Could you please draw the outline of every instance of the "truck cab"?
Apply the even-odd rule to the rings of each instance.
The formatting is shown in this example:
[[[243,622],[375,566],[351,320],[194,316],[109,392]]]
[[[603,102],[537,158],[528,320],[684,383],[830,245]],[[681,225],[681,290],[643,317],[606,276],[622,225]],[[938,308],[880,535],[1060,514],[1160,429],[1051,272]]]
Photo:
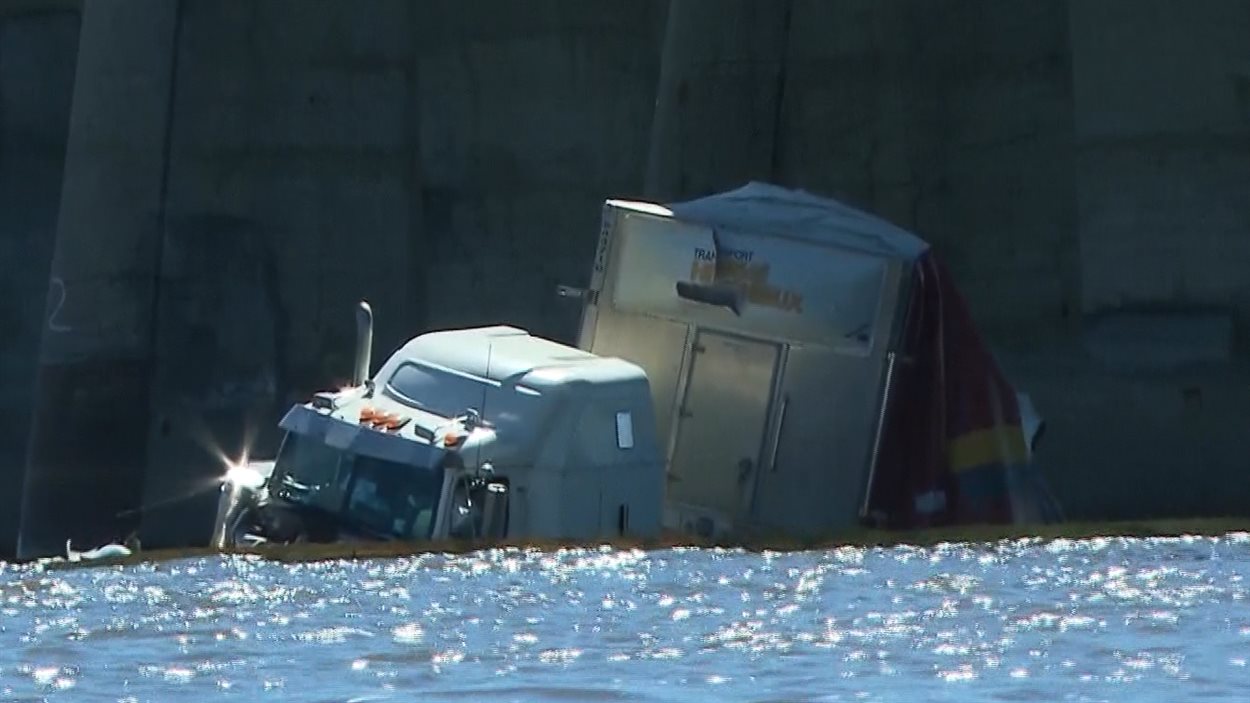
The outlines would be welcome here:
[[[213,538],[218,549],[268,543],[400,540],[501,540],[511,538],[587,539],[614,536],[654,536],[660,532],[663,496],[663,466],[647,376],[640,367],[620,359],[602,357],[528,334],[517,328],[500,326],[433,332],[413,339],[392,355],[373,378],[339,391],[319,393],[306,403],[292,407],[280,423],[286,437],[273,461],[245,462],[230,468],[223,483]]]

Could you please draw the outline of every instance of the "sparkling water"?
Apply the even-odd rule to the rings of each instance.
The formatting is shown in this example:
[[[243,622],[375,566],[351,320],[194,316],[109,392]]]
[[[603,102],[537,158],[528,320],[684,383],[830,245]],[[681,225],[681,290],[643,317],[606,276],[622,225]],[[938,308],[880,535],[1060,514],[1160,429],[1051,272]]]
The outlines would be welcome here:
[[[464,555],[432,554],[408,558],[287,564],[246,556],[200,558],[132,566],[60,569],[48,564],[0,567],[0,700],[146,701],[277,700],[318,701],[964,701],[1250,701],[1250,610],[1246,602],[1250,538],[1236,534],[1219,538],[1018,540],[987,544],[773,553],[687,549],[646,552],[609,548],[553,551],[495,550]]]

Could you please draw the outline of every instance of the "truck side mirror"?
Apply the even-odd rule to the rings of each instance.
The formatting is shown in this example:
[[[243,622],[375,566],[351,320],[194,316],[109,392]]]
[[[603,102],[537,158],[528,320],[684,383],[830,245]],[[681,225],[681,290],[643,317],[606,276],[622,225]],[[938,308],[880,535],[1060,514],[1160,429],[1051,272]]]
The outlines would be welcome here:
[[[475,526],[475,515],[476,507],[472,498],[472,490],[469,476],[462,476],[458,480],[452,495],[450,522],[448,529],[448,536],[454,539],[473,539],[477,537]]]

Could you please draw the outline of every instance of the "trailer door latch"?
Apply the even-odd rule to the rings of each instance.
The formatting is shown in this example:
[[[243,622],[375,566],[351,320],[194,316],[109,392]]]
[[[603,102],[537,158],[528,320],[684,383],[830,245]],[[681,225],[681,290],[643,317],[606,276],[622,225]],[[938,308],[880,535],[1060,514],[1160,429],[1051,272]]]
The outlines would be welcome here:
[[[598,293],[597,291],[565,285],[557,285],[557,296],[563,298],[577,299],[592,304],[597,304]]]

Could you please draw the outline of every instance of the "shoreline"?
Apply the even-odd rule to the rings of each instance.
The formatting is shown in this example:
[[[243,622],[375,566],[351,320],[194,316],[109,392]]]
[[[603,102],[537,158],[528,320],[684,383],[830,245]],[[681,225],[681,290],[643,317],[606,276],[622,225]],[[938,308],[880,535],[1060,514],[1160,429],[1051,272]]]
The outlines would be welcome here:
[[[941,544],[988,544],[1005,540],[1034,539],[1046,540],[1065,539],[1179,537],[1184,536],[1213,537],[1240,532],[1250,532],[1250,517],[1203,518],[1063,523],[1044,525],[974,525],[903,531],[857,529],[819,538],[762,538],[734,540],[707,540],[679,534],[669,534],[651,539],[545,540],[506,540],[495,542],[346,542],[323,544],[304,544],[224,550],[204,547],[142,551],[123,557],[72,562],[61,558],[26,561],[53,569],[133,565],[229,555],[255,555],[270,561],[290,563],[342,560],[401,558],[425,554],[462,554],[491,549],[510,549],[552,551],[563,549],[597,549],[603,547],[649,551],[683,548],[742,550],[749,553],[819,551],[845,547],[868,548],[906,546],[929,547]]]

